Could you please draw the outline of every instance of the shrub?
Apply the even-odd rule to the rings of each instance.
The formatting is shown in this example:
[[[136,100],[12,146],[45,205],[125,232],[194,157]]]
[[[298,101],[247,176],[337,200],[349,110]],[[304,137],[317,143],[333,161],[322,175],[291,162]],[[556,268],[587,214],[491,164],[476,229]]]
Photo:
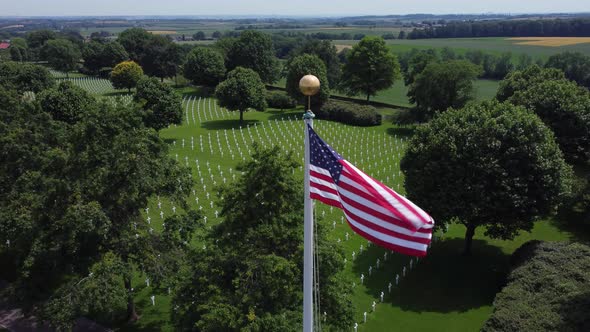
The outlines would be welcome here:
[[[347,124],[361,126],[370,126],[381,125],[382,116],[377,112],[376,108],[368,105],[359,105],[347,102],[330,100],[323,105],[323,106],[320,110],[316,112],[316,117],[320,119],[331,120]]]
[[[266,95],[266,100],[269,108],[284,109],[290,109],[296,107],[296,101],[289,96],[285,92],[279,91],[269,91]]]

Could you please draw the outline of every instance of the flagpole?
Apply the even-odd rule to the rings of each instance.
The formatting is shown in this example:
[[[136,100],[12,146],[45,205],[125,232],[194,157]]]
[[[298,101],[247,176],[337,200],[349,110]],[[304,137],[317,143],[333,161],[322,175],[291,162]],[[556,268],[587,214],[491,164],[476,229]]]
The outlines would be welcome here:
[[[316,76],[310,75],[306,75],[300,80],[299,84],[301,92],[308,97],[308,108],[304,116],[305,133],[304,144],[305,151],[304,154],[304,166],[305,170],[304,179],[304,257],[303,272],[304,276],[303,289],[303,332],[313,332],[313,324],[314,320],[313,309],[313,277],[314,273],[313,268],[313,235],[313,202],[310,196],[310,153],[309,130],[308,125],[313,128],[313,117],[315,116],[311,110],[310,103],[310,97],[318,92],[320,83]]]

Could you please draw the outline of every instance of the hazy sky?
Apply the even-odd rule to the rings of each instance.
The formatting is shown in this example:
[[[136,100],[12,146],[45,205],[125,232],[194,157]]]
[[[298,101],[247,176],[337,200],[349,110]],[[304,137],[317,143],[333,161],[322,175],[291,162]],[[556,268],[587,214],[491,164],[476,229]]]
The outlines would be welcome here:
[[[0,0],[0,16],[53,16],[86,15],[90,16],[105,15],[267,15],[294,15],[319,16],[408,14],[412,13],[530,13],[563,12],[590,12],[590,4],[588,0],[488,0],[484,1],[472,0],[369,0],[365,1],[353,0],[323,0],[298,0],[294,1],[274,0],[250,0],[246,1],[230,0]]]

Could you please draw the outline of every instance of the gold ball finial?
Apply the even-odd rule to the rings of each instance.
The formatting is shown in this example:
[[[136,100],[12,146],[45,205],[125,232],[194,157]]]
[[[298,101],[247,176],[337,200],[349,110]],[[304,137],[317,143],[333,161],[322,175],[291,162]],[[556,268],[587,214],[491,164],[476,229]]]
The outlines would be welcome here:
[[[316,76],[308,74],[302,77],[299,83],[299,87],[301,92],[305,95],[308,96],[312,96],[318,93],[320,89],[320,82],[318,78]]]

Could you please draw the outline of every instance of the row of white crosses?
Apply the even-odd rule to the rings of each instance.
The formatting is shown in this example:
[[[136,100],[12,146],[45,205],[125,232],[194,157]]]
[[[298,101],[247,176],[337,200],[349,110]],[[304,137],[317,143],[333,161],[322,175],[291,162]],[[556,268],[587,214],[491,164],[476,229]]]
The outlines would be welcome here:
[[[73,83],[74,85],[78,86],[91,93],[99,95],[103,94],[117,91],[112,85],[110,80],[92,77],[80,77],[78,78],[72,78],[66,79]]]
[[[197,125],[203,122],[220,119],[230,118],[230,112],[218,106],[217,101],[211,98],[204,98],[193,96],[184,96],[183,102],[185,105],[185,114],[186,122],[189,126],[191,124]]]

